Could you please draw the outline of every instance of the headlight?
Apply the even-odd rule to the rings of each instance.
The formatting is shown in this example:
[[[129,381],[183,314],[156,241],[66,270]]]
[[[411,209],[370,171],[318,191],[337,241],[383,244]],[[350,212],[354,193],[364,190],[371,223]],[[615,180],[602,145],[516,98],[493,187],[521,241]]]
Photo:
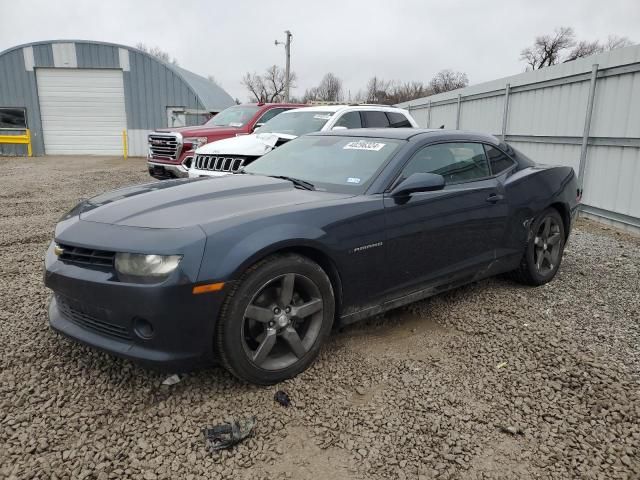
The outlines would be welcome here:
[[[126,253],[118,252],[115,257],[115,265],[117,272],[125,277],[125,281],[129,277],[137,277],[133,281],[146,279],[157,281],[167,276],[176,269],[182,257],[181,255],[155,255]]]
[[[195,150],[196,149],[205,144],[209,142],[208,141],[207,137],[186,137],[183,141],[184,144],[191,144],[192,146],[191,148]]]

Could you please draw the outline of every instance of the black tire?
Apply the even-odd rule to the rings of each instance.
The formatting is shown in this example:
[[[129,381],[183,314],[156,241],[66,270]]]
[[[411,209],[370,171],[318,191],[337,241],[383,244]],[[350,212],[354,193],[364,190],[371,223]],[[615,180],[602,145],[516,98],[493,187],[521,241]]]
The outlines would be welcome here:
[[[319,265],[305,257],[293,254],[279,254],[268,257],[249,268],[229,293],[224,303],[216,330],[215,345],[221,364],[238,379],[254,384],[271,385],[295,376],[309,367],[316,358],[323,342],[330,333],[335,313],[335,300],[332,285],[327,275]]]
[[[511,277],[521,283],[534,286],[546,284],[554,278],[561,264],[566,239],[564,223],[558,211],[553,208],[548,208],[534,219],[531,229],[531,235],[524,252],[519,267],[511,273]],[[549,224],[549,231],[545,231]]]

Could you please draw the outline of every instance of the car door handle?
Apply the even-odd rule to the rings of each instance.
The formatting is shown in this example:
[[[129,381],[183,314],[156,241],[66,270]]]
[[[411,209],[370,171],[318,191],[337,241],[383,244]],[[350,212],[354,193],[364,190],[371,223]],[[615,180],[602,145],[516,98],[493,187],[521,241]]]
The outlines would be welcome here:
[[[490,194],[486,199],[487,202],[492,203],[496,203],[504,199],[504,195],[500,194]]]

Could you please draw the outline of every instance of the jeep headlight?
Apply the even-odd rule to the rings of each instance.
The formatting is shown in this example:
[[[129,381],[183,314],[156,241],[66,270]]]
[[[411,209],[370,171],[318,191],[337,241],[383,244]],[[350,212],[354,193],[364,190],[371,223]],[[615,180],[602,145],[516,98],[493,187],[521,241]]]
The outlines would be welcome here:
[[[159,281],[171,274],[177,267],[182,257],[181,255],[168,255],[140,254],[117,252],[115,258],[115,266],[116,270],[123,280],[135,282],[146,282]]]
[[[183,141],[184,144],[191,144],[191,149],[195,150],[196,149],[203,145],[204,145],[209,142],[208,141],[207,137],[186,137]]]

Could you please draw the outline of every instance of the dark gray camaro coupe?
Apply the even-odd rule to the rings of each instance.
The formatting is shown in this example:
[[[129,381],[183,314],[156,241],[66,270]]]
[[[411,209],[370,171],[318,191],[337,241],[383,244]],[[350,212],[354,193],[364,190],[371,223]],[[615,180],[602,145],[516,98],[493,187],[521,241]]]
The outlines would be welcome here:
[[[124,188],[80,203],[61,220],[46,256],[45,284],[54,291],[48,314],[52,328],[78,341],[139,362],[182,370],[218,361],[241,380],[269,385],[298,374],[311,364],[334,323],[345,324],[486,277],[506,272],[531,286],[549,282],[557,273],[580,196],[572,168],[537,166],[518,151],[488,135],[456,131],[407,129],[368,129],[313,134],[293,140],[250,164],[243,173],[224,177],[162,182]]]

